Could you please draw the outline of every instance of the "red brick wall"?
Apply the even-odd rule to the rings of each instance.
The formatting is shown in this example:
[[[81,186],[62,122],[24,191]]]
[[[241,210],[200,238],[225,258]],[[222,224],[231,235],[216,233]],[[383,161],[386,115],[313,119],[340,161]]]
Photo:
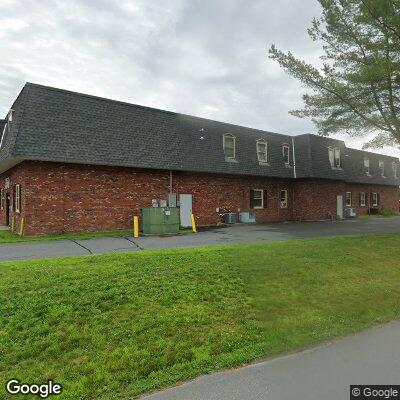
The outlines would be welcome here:
[[[21,216],[25,217],[25,234],[40,234],[119,229],[131,227],[133,215],[139,215],[140,208],[150,206],[153,198],[166,199],[168,194],[170,179],[168,171],[144,170],[139,169],[25,161],[0,176],[0,185],[4,188],[4,178],[11,177],[11,187],[9,193],[17,182],[22,185],[22,214],[16,216],[16,226],[18,230]],[[396,187],[347,184],[339,181],[319,180],[309,180],[297,181],[255,177],[245,177],[225,175],[173,172],[173,192],[193,194],[193,210],[199,225],[214,225],[222,222],[222,213],[227,212],[248,211],[250,204],[250,189],[267,189],[268,197],[266,208],[255,211],[258,222],[269,222],[289,220],[311,220],[326,219],[331,215],[336,216],[336,196],[349,190],[353,191],[354,206],[361,212],[366,212],[367,208],[358,207],[358,191],[380,192],[381,208],[396,210],[398,206],[399,192]],[[287,189],[289,193],[288,209],[280,209],[279,198],[281,189]],[[4,224],[5,212],[0,210],[0,223]]]

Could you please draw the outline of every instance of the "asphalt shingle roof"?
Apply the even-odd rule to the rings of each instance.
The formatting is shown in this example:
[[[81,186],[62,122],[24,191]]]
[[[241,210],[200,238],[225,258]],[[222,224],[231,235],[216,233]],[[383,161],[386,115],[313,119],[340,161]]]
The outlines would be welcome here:
[[[290,178],[294,178],[294,168],[285,166],[282,154],[282,143],[290,144],[290,156],[292,164],[292,138],[295,145],[296,169],[298,179],[312,177],[334,179],[343,179],[354,182],[364,182],[366,177],[369,183],[399,185],[400,181],[393,179],[391,163],[400,161],[393,157],[377,155],[347,148],[342,141],[311,135],[289,136],[176,113],[97,97],[39,85],[27,83],[13,105],[14,116],[0,152],[0,171],[4,171],[7,160],[33,160],[138,167],[146,168]],[[225,133],[232,133],[236,139],[236,161],[226,161],[222,147],[222,138]],[[342,170],[332,170],[329,163],[327,147],[332,145],[342,149]],[[259,138],[268,142],[268,165],[260,165],[257,159],[256,142]],[[374,173],[372,167],[377,159],[385,161],[388,178],[382,178],[379,173]],[[372,176],[368,179],[362,169],[363,153],[370,155]]]

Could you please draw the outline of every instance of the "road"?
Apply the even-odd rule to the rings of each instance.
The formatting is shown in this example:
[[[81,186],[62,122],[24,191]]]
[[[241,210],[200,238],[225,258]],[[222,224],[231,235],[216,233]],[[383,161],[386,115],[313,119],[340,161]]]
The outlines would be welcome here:
[[[204,246],[266,241],[277,241],[338,235],[344,235],[374,233],[400,232],[400,217],[392,217],[390,218],[378,218],[360,219],[326,222],[279,223],[262,225],[238,224],[230,227],[205,230],[198,233],[163,237],[155,236],[148,236],[135,239],[131,237],[121,238],[102,238],[79,240],[64,240],[23,243],[0,244],[0,261],[9,261],[16,260],[99,254],[118,252],[134,252],[142,250],[163,249]]]
[[[349,400],[349,388],[351,384],[379,385],[400,384],[400,322],[393,322],[321,346],[297,353],[257,363],[234,370],[230,370],[201,377],[182,385],[143,397],[142,400],[291,400],[295,399],[304,400]]]

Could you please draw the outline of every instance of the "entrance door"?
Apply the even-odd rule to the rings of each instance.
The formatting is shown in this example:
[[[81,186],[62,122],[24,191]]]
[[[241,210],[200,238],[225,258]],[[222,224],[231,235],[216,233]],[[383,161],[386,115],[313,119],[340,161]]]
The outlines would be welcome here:
[[[179,195],[180,205],[180,225],[183,227],[191,227],[192,202],[192,195],[190,194],[181,194]]]
[[[5,218],[5,222],[6,226],[9,226],[10,224],[10,194],[6,194],[5,205],[5,214],[6,212]]]
[[[342,195],[338,195],[337,198],[337,218],[339,219],[343,219],[343,197]]]

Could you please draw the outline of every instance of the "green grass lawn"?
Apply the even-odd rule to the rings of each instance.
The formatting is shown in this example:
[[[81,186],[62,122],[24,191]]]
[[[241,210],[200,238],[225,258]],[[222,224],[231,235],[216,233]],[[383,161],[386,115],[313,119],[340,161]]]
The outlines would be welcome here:
[[[306,346],[400,317],[400,234],[343,237],[180,250],[158,251],[40,261],[26,261],[0,264],[0,398],[8,398],[4,392],[4,383],[10,378],[18,378],[25,382],[53,380],[64,385],[64,393],[57,398],[80,399],[124,399],[217,369],[238,365],[254,359]]]
[[[62,240],[63,239],[88,239],[102,237],[120,237],[131,236],[133,235],[132,230],[116,230],[110,231],[92,232],[72,233],[58,234],[38,236],[21,236],[8,230],[0,230],[0,246],[2,242],[3,243],[26,242],[37,241]]]

